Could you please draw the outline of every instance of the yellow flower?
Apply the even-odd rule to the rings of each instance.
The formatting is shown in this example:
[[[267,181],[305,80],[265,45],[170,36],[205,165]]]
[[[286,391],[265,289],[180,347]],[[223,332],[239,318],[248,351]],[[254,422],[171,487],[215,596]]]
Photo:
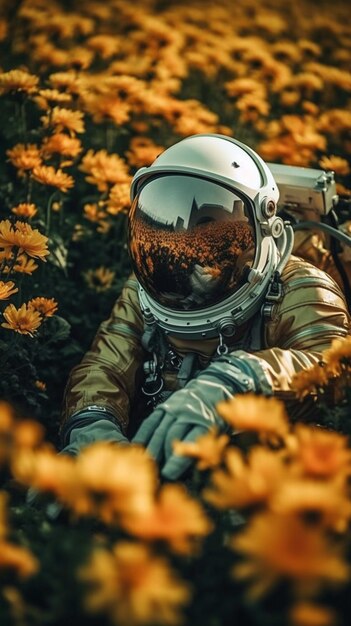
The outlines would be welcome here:
[[[20,451],[33,450],[40,444],[43,442],[45,432],[43,426],[39,422],[31,420],[25,419],[26,420],[16,421],[13,431],[13,443],[15,448],[14,455],[19,454]]]
[[[295,478],[291,477],[283,482],[280,488],[273,495],[270,502],[270,508],[274,511],[280,514],[307,514],[312,513],[325,526],[339,532],[344,532],[348,527],[348,523],[351,517],[351,503],[340,480],[328,481],[322,481],[309,478]]]
[[[35,382],[35,386],[38,390],[43,391],[47,390],[46,389],[46,383],[42,381],[38,380],[36,380]]]
[[[320,159],[319,162],[320,167],[327,170],[333,170],[336,174],[344,176],[350,174],[350,166],[348,161],[344,158],[337,156],[332,155],[329,157],[325,156]]]
[[[22,91],[27,93],[31,93],[35,90],[37,86],[39,81],[38,77],[27,72],[22,70],[17,69],[4,73],[0,74],[0,93],[5,93],[13,91]]]
[[[13,270],[19,273],[22,273],[30,275],[37,269],[38,269],[38,266],[32,258],[28,258],[26,254],[22,253],[24,254],[19,254],[16,260]]]
[[[117,154],[108,154],[106,150],[101,150],[94,153],[94,150],[89,150],[83,158],[79,169],[83,172],[88,174],[86,181],[97,186],[99,190],[103,192],[108,190],[110,186],[120,183],[129,183],[130,179],[125,162]]]
[[[52,298],[37,297],[32,299],[28,302],[28,307],[40,313],[44,317],[52,317],[56,312],[58,307],[58,303]]]
[[[83,273],[84,278],[88,287],[99,293],[109,290],[112,286],[113,282],[115,278],[115,272],[106,268],[101,266],[95,270],[89,270]]]
[[[114,523],[125,516],[134,515],[143,517],[152,505],[154,492],[156,485],[156,466],[145,450],[136,446],[113,446],[107,442],[99,442],[84,449],[77,458],[75,469],[75,479],[65,493],[61,496],[64,503],[78,516],[95,516],[109,524]]]
[[[229,437],[224,434],[220,435],[216,431],[212,430],[200,437],[195,442],[177,441],[173,442],[173,450],[176,455],[185,456],[196,459],[197,460],[196,467],[200,470],[205,470],[216,467],[222,462],[225,449],[227,448],[229,441]]]
[[[58,188],[61,192],[65,193],[74,186],[74,181],[73,177],[67,174],[60,169],[56,170],[51,166],[43,166],[35,167],[32,173],[32,178],[40,183],[44,185],[52,186]]]
[[[83,133],[85,129],[84,124],[84,113],[80,111],[76,111],[69,109],[58,107],[54,107],[49,113],[41,118],[42,121],[45,127],[54,127],[56,132],[60,132],[65,129],[72,133]]]
[[[283,403],[275,398],[267,398],[249,393],[241,396],[232,397],[229,401],[220,402],[216,407],[220,416],[235,430],[254,431],[263,435],[283,437],[288,433],[289,427],[288,422]]]
[[[330,376],[339,376],[346,365],[351,366],[351,336],[348,336],[342,339],[334,339],[332,342],[331,347],[324,351],[322,355],[326,370]]]
[[[296,603],[289,612],[289,626],[335,626],[338,621],[335,612],[331,609],[321,605],[305,601],[301,601]]]
[[[246,461],[240,452],[232,447],[228,449],[225,460],[225,469],[216,469],[211,476],[211,484],[204,490],[203,497],[218,509],[242,508],[267,502],[286,476],[286,470],[281,457],[277,453],[260,446],[252,448]]]
[[[277,515],[272,512],[256,514],[244,530],[237,534],[231,541],[232,548],[243,556],[245,560],[234,567],[233,574],[235,578],[249,580],[248,596],[254,599],[263,595],[282,579],[287,578],[297,585],[314,585],[314,589],[326,584],[344,583],[349,577],[349,567],[342,559],[337,547],[328,538],[321,527],[303,522],[301,518],[288,515]]]
[[[130,143],[129,149],[126,153],[127,158],[130,165],[137,167],[148,166],[164,151],[164,147],[156,144],[155,144],[151,139],[144,137],[134,137]]]
[[[31,170],[36,167],[40,165],[42,160],[40,154],[39,148],[33,144],[17,144],[12,148],[7,150],[6,153],[8,156],[10,161],[14,166],[14,167],[18,168],[20,173],[23,173],[24,171]]]
[[[10,220],[4,220],[0,222],[0,248],[8,250],[14,247],[18,247],[20,253],[24,252],[29,256],[35,258],[39,258],[44,261],[44,257],[49,254],[47,247],[48,238],[40,233],[37,229],[33,229],[28,223],[17,221],[13,224],[11,224]]]
[[[327,384],[329,379],[327,369],[318,363],[313,366],[305,370],[302,370],[293,376],[292,381],[292,388],[296,393],[298,398],[302,399],[312,393],[316,393],[320,389]]]
[[[21,334],[27,334],[31,336],[35,333],[41,324],[42,318],[38,312],[31,309],[24,303],[18,310],[13,304],[8,305],[4,310],[3,315],[6,321],[1,324],[2,327],[10,329]]]
[[[118,37],[116,36],[104,34],[96,35],[91,37],[86,40],[86,45],[90,48],[96,52],[104,59],[106,59],[116,54],[120,50],[122,43]]]
[[[72,98],[71,94],[62,92],[56,89],[40,89],[38,92],[38,96],[44,100],[44,101],[64,103],[71,102]]]
[[[75,158],[82,150],[82,148],[80,140],[74,137],[71,137],[66,134],[62,133],[55,133],[49,137],[48,137],[43,140],[42,149],[42,153],[45,158],[49,157],[53,154],[60,154],[64,156]]]
[[[349,475],[351,471],[351,451],[348,446],[348,442],[347,437],[339,433],[327,431],[320,428],[307,426],[299,423],[295,428],[294,433],[289,436],[286,440],[286,444],[289,455],[294,464],[294,470],[297,474],[321,478],[335,477]]]
[[[197,542],[212,530],[211,524],[207,518],[199,502],[193,499],[181,484],[169,484],[162,487],[158,499],[150,510],[145,512],[143,516],[139,515],[127,515],[123,521],[123,526],[132,534],[143,540],[161,540],[167,542],[174,551],[181,553],[188,554],[197,548]]]
[[[104,219],[107,215],[105,211],[100,208],[98,204],[94,203],[96,204],[88,204],[84,205],[84,209],[83,210],[85,219],[89,220],[89,221],[94,223],[99,222]]]
[[[67,455],[58,456],[56,450],[48,446],[41,446],[39,450],[18,449],[17,453],[12,456],[11,470],[16,479],[25,485],[33,487],[41,492],[51,494],[59,500],[70,489],[75,479],[75,459]]]
[[[15,293],[18,292],[18,289],[12,281],[4,282],[5,281],[0,281],[0,300],[5,300]]]
[[[130,183],[121,183],[113,186],[110,191],[107,203],[107,212],[112,215],[116,215],[123,211],[127,211],[130,207]]]
[[[95,549],[87,565],[80,570],[80,579],[89,585],[89,591],[85,599],[85,606],[91,612],[103,612],[107,614],[112,624],[123,626],[144,626],[150,623],[162,626],[176,626],[184,621],[180,610],[190,601],[190,592],[187,583],[179,579],[170,568],[169,564],[164,558],[153,555],[147,546],[124,541],[117,544],[110,550],[99,548]]]
[[[30,218],[34,217],[37,213],[38,210],[35,204],[31,203],[21,203],[11,209],[11,212],[20,217]]]
[[[37,560],[30,551],[23,547],[12,544],[5,541],[0,541],[0,570],[9,570],[13,571],[21,578],[26,578],[36,573],[39,568],[39,564]]]

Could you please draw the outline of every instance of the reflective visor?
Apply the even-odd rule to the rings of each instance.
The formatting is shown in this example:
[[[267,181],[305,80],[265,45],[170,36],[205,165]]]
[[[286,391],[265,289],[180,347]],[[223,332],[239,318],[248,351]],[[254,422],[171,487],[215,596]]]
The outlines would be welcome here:
[[[255,252],[255,234],[250,203],[229,190],[215,183],[191,176],[169,175],[148,181],[133,202],[129,219],[129,247],[134,270],[141,285],[152,298],[165,307],[174,310],[195,310],[210,306],[227,298],[241,287],[254,260]]]

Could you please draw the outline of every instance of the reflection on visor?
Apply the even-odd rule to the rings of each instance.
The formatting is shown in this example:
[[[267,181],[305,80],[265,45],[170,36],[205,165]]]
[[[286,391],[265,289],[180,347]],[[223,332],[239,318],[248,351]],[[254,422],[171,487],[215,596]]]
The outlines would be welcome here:
[[[233,294],[243,283],[244,270],[251,267],[254,259],[255,245],[254,229],[250,219],[250,213],[244,201],[232,192],[214,183],[186,176],[169,176],[149,182],[134,201],[129,218],[129,245],[134,269],[138,279],[148,294],[165,307],[178,310],[195,310],[215,304]]]

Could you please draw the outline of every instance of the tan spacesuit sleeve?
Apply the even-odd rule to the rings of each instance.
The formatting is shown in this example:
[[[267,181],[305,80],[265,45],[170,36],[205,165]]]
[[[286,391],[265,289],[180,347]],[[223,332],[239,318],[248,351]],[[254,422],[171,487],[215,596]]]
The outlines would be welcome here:
[[[283,298],[277,305],[272,320],[265,325],[265,343],[267,348],[255,353],[272,387],[274,393],[280,396],[293,396],[291,381],[295,373],[307,368],[320,360],[321,353],[330,346],[333,339],[344,337],[350,332],[350,320],[343,294],[338,286],[330,276],[299,258],[292,257],[282,274]]]
[[[137,281],[131,277],[126,283],[108,319],[101,324],[90,349],[84,356],[81,362],[72,370],[67,383],[64,398],[64,410],[63,421],[73,414],[93,405],[103,408],[111,413],[125,430],[128,424],[130,404],[130,399],[134,397],[138,370],[143,359],[143,350],[141,344],[141,337],[143,330],[143,321],[139,306],[137,292]]]

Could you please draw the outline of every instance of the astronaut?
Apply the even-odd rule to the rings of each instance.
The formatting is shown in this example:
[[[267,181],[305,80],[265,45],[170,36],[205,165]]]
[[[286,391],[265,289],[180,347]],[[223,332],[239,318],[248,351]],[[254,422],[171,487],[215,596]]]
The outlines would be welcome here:
[[[140,169],[133,178],[131,189],[132,205],[129,218],[129,251],[134,272],[125,285],[107,321],[102,322],[90,349],[70,374],[65,393],[62,432],[63,453],[76,454],[89,443],[103,440],[127,444],[131,441],[144,445],[156,460],[165,479],[177,480],[186,472],[192,460],[173,454],[173,440],[192,441],[215,425],[220,429],[225,427],[216,410],[217,403],[238,394],[251,392],[280,398],[285,401],[293,420],[306,408],[295,397],[291,382],[296,373],[316,363],[333,339],[347,336],[350,329],[350,320],[342,291],[330,275],[293,254],[294,235],[290,224],[277,215],[279,191],[269,167],[251,148],[228,136],[205,134],[185,138],[163,152],[150,167]]]

